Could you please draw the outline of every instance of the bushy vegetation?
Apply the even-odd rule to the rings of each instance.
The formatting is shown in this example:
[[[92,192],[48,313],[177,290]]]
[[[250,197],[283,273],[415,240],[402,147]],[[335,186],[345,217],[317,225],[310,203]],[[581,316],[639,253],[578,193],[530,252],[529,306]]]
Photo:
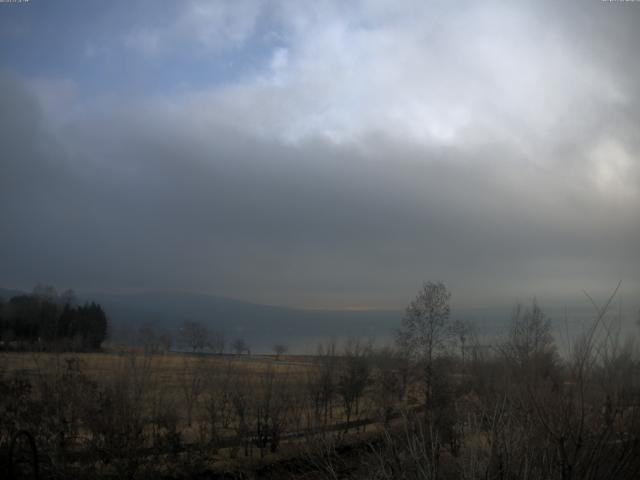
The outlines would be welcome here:
[[[502,339],[489,345],[478,342],[471,326],[450,320],[449,293],[442,284],[427,283],[408,308],[394,347],[374,348],[371,342],[352,339],[340,345],[330,341],[319,346],[315,355],[293,356],[277,351],[274,356],[177,354],[147,348],[103,354],[3,353],[0,357],[0,475],[4,479],[11,443],[22,430],[34,436],[41,476],[49,478],[196,478],[437,479],[635,479],[640,475],[640,353],[632,341],[623,342],[615,334],[615,319],[607,316],[609,302],[594,309],[594,320],[563,357],[558,353],[548,317],[537,303],[515,307],[510,327]],[[29,468],[29,447],[24,442],[15,448],[22,472]]]
[[[0,302],[0,349],[26,350],[48,350],[55,349],[81,351],[98,350],[106,337],[108,326],[107,317],[101,306],[93,302],[76,306],[74,293],[68,290],[59,296],[52,287],[37,286],[31,294],[18,295],[9,299],[7,303]]]

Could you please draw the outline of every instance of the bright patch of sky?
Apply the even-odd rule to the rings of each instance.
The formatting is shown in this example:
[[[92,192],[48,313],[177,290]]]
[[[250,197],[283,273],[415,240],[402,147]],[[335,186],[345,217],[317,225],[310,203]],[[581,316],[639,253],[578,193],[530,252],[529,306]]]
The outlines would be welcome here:
[[[108,2],[91,0],[81,2],[66,0],[52,2],[35,0],[27,4],[3,5],[0,17],[1,58],[4,65],[30,77],[72,78],[86,95],[113,93],[155,94],[230,83],[259,73],[268,67],[272,52],[281,44],[281,38],[268,22],[260,22],[261,4],[254,2],[137,1],[133,2],[118,0]]]

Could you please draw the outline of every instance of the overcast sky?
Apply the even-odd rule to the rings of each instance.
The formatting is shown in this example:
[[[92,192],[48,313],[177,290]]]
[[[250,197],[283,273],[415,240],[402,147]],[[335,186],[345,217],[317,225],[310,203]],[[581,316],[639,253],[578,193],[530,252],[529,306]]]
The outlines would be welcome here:
[[[537,2],[445,1],[55,1],[34,0],[19,4],[0,4],[0,287],[28,288],[38,282],[85,291],[178,290],[218,294],[264,303],[320,308],[350,307],[397,308],[405,306],[425,280],[444,280],[458,305],[509,304],[519,299],[576,297],[583,289],[602,297],[622,279],[624,298],[638,306],[640,278],[640,2],[564,1]]]

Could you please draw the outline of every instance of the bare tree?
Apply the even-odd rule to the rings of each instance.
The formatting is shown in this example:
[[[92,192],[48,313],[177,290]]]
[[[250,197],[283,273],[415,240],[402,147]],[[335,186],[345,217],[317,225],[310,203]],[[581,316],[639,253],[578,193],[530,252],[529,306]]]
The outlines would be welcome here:
[[[425,406],[429,412],[432,395],[434,359],[446,350],[449,342],[452,338],[452,333],[449,322],[450,312],[449,302],[451,295],[447,290],[444,284],[440,282],[426,282],[416,297],[408,306],[400,328],[397,333],[397,343],[415,362],[423,366],[423,373],[422,378],[425,390]]]
[[[160,339],[154,326],[151,322],[146,322],[138,328],[137,336],[137,340],[138,344],[142,346],[145,354],[156,354],[159,352],[161,343]]]
[[[277,372],[272,365],[262,372],[259,390],[254,397],[254,405],[252,410],[255,416],[255,435],[256,443],[263,457],[268,444],[272,453],[277,451],[281,438],[286,426],[289,411],[292,406],[287,372]]]
[[[206,424],[208,428],[209,441],[212,446],[216,448],[225,431],[231,427],[231,422],[233,414],[232,396],[233,378],[240,373],[235,371],[231,359],[221,366],[207,369],[206,373],[204,390],[203,395]]]
[[[333,399],[336,388],[336,368],[337,358],[335,341],[330,341],[325,345],[318,345],[317,355],[316,359],[318,364],[317,378],[316,378],[320,394],[320,398],[323,414],[323,424],[326,425],[328,420],[333,417]]]
[[[288,347],[286,345],[282,344],[278,344],[274,345],[273,350],[276,355],[277,359],[278,359],[288,351]]]
[[[360,401],[366,388],[370,381],[371,369],[370,359],[371,351],[371,345],[363,343],[356,339],[350,339],[345,346],[344,355],[341,362],[338,377],[337,391],[342,399],[346,420],[346,430],[349,429],[352,416],[359,414]]]
[[[192,350],[193,353],[204,350],[209,342],[209,332],[207,328],[199,322],[193,321],[185,321],[180,330],[181,336],[185,345]]]
[[[183,357],[183,361],[181,374],[179,378],[180,382],[180,386],[185,400],[185,410],[187,417],[187,424],[190,428],[192,424],[194,407],[204,390],[205,384],[205,370],[202,357],[199,357],[194,364],[193,357]]]
[[[463,320],[455,320],[452,325],[452,333],[455,337],[460,347],[460,351],[462,364],[464,366],[466,358],[466,348],[468,340],[472,333],[472,329],[471,325],[467,322]]]
[[[328,420],[333,417],[333,400],[336,393],[337,383],[337,371],[338,361],[335,341],[331,340],[324,344],[319,344],[317,348],[317,353],[313,360],[313,366],[308,369],[306,373],[306,381],[304,387],[306,391],[306,396],[309,401],[312,410],[307,419],[307,426],[310,430],[316,427],[320,424],[327,425]]]
[[[165,353],[170,353],[173,345],[173,337],[169,331],[165,331],[159,336],[159,340],[161,345],[164,352]]]
[[[143,450],[146,439],[146,435],[151,429],[145,429],[148,420],[146,406],[156,380],[153,365],[155,357],[151,355],[140,355],[133,352],[123,352],[119,359],[119,363],[100,387],[97,397],[91,402],[87,402],[86,409],[85,426],[91,434],[92,449],[115,466],[115,475],[119,478],[133,478],[143,462]]]
[[[236,354],[240,355],[246,352],[249,353],[249,348],[247,344],[244,339],[240,338],[236,338],[232,343],[231,346],[233,350]]]
[[[535,375],[550,375],[554,369],[557,358],[557,352],[552,332],[550,319],[546,317],[536,300],[534,299],[530,308],[524,308],[520,304],[516,306],[512,315],[511,325],[508,342],[503,347],[503,351],[514,365],[520,369],[520,373],[525,373]]]
[[[375,478],[381,480],[391,480],[399,478],[410,480],[434,480],[439,478],[438,464],[432,460],[438,456],[440,445],[437,437],[426,431],[424,425],[414,416],[405,412],[400,427],[393,430],[389,429],[384,430],[379,441],[371,450],[363,461],[367,467],[368,478]]]
[[[516,309],[509,342],[502,350],[512,375],[502,388],[502,400],[489,403],[496,412],[490,437],[491,453],[483,478],[556,478],[565,480],[588,478],[636,478],[640,472],[640,438],[637,433],[640,429],[640,396],[638,363],[634,364],[626,348],[617,345],[618,340],[606,318],[606,312],[620,285],[602,307],[592,301],[597,314],[594,322],[577,341],[563,370],[555,359],[555,350],[548,320],[536,306],[528,310]],[[617,374],[622,371],[625,379],[624,395],[619,395]],[[548,363],[554,365],[549,375]]]
[[[234,383],[232,387],[231,402],[233,417],[232,424],[235,430],[238,446],[242,445],[244,449],[244,455],[249,456],[251,452],[251,446],[250,437],[252,429],[251,420],[254,395],[252,387],[248,384],[248,380],[245,375],[236,375]],[[237,448],[231,450],[231,457],[237,456]]]
[[[373,400],[374,400],[378,415],[386,426],[390,423],[391,417],[399,402],[404,400],[406,391],[408,387],[410,378],[410,370],[407,359],[400,351],[390,347],[383,347],[375,352],[375,375],[373,379],[374,389]]]
[[[225,348],[226,344],[225,332],[219,329],[215,329],[210,333],[209,340],[209,346],[213,352],[220,355],[224,353]]]

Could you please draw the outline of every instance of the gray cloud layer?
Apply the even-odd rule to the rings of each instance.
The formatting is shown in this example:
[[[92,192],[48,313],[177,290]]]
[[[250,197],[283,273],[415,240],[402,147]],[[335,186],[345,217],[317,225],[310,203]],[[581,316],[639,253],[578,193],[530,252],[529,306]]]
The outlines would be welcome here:
[[[506,302],[536,294],[548,298],[572,295],[584,288],[602,294],[622,278],[627,297],[637,299],[640,292],[640,163],[639,74],[633,51],[638,42],[638,12],[561,4],[536,8],[466,6],[462,16],[440,5],[437,17],[419,14],[414,22],[401,10],[399,20],[384,24],[391,11],[371,3],[365,20],[382,26],[359,29],[329,8],[314,13],[322,19],[309,27],[302,12],[286,11],[290,46],[275,52],[269,69],[262,76],[231,85],[148,98],[98,97],[89,100],[73,93],[73,82],[29,81],[5,72],[0,78],[0,284],[25,287],[39,280],[86,290],[180,289],[212,292],[269,303],[310,306],[402,307],[425,278],[446,280],[461,304]]]

